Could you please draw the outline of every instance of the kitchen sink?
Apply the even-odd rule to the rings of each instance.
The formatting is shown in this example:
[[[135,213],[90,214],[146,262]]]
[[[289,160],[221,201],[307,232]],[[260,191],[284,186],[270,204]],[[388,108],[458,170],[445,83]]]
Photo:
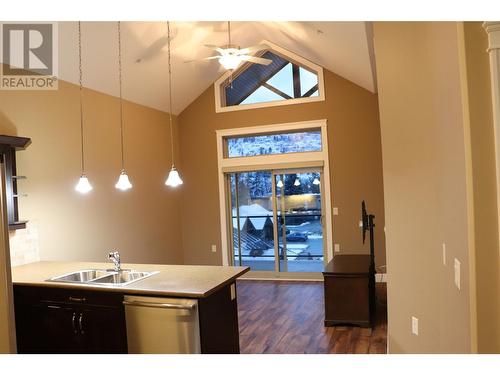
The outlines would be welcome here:
[[[148,272],[129,270],[122,270],[124,271],[113,273],[90,282],[94,283],[105,284],[120,285],[124,285],[146,278],[157,272]]]
[[[111,270],[88,269],[90,270],[82,270],[62,275],[50,279],[47,281],[75,283],[109,285],[122,286],[144,279],[158,273],[157,271],[153,272],[130,270],[121,270],[119,271]]]

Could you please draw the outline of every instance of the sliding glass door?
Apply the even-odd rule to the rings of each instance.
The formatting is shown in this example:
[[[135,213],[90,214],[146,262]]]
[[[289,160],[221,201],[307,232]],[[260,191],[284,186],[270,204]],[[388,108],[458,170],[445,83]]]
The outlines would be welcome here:
[[[323,205],[321,191],[321,169],[286,170],[240,172],[227,174],[231,194],[230,201],[230,211],[231,223],[230,238],[233,265],[249,266],[254,274],[281,276],[295,274],[302,277],[315,274],[318,276],[323,269],[325,256],[325,244],[323,240]]]

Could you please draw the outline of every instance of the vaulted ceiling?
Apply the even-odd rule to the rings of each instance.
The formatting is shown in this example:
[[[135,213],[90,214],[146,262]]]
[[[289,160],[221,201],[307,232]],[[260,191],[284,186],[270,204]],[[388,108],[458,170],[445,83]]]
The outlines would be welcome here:
[[[233,43],[243,47],[259,44],[263,40],[268,40],[308,59],[372,92],[376,91],[370,24],[363,22],[231,22],[231,35]],[[168,111],[167,67],[167,48],[159,39],[166,36],[166,22],[122,22],[123,95],[125,99],[164,111]],[[178,114],[184,109],[215,81],[224,71],[216,60],[205,62],[198,61],[185,63],[215,54],[203,44],[227,45],[227,22],[171,22],[172,38],[173,113]],[[112,95],[118,96],[118,40],[116,22],[82,22],[83,83],[86,87]],[[76,22],[59,22],[59,78],[67,81],[78,84],[78,38]]]

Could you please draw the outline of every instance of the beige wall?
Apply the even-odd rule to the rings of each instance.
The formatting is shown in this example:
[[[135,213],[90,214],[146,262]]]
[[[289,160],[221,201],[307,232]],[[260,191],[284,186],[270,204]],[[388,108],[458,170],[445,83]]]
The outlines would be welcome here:
[[[477,331],[478,351],[482,353],[500,353],[500,267],[498,233],[498,224],[496,194],[496,176],[494,136],[492,112],[491,90],[487,35],[480,22],[465,22],[461,26],[464,44],[466,76],[466,92],[468,104],[471,152],[474,213],[475,267],[477,310]]]
[[[366,244],[363,249],[358,223],[360,216],[360,204],[362,199],[366,199],[369,210],[376,215],[376,260],[378,265],[385,265],[384,214],[380,133],[377,102],[377,96],[325,69],[325,85],[326,101],[313,103],[221,113],[215,113],[214,88],[210,87],[179,115],[179,127],[182,167],[181,171],[184,179],[182,202],[182,220],[184,259],[186,263],[209,264],[221,264],[219,204],[215,130],[260,125],[321,119],[328,119],[332,205],[339,207],[339,216],[333,216],[333,241],[340,244],[342,251],[369,251]],[[216,244],[219,251],[212,254],[210,244]]]
[[[29,177],[19,183],[19,190],[29,195],[20,201],[20,217],[36,223],[41,259],[59,260],[104,261],[109,250],[114,249],[121,251],[123,262],[160,263],[182,263],[179,211],[180,190],[175,191],[165,186],[164,181],[170,167],[170,144],[167,114],[150,108],[124,101],[124,115],[126,168],[134,187],[131,191],[121,192],[114,188],[120,168],[119,98],[88,90],[84,90],[84,101],[86,144],[86,170],[94,189],[89,195],[81,195],[73,190],[80,173],[79,102],[78,87],[61,81],[57,91],[0,91],[0,134],[26,136],[32,138],[32,144],[24,151],[18,153],[18,172]]]
[[[469,284],[468,238],[466,172],[466,159],[458,51],[457,23],[409,23],[376,22],[374,26],[375,50],[376,54],[382,140],[388,273],[388,339],[390,353],[466,353],[471,351]],[[454,286],[453,263],[455,258],[461,262],[461,290]],[[411,334],[411,316],[419,318],[419,337]],[[447,243],[446,267],[442,264],[442,243]]]

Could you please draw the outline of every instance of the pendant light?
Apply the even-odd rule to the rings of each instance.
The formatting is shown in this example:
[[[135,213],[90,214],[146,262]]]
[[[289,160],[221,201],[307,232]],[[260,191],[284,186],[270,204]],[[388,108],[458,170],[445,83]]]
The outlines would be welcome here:
[[[93,189],[85,173],[84,152],[84,122],[83,115],[82,92],[82,77],[81,38],[81,23],[79,20],[78,25],[78,40],[79,62],[79,78],[80,106],[80,121],[81,143],[81,175],[77,184],[75,187],[75,190],[80,193],[85,194],[89,192]]]
[[[169,124],[170,128],[171,150],[171,154],[172,166],[170,171],[168,177],[165,182],[165,185],[173,187],[176,187],[183,184],[183,182],[178,172],[175,167],[174,162],[174,146],[173,135],[172,112],[172,90],[171,57],[171,47],[170,24],[168,20],[167,22],[168,51],[168,70],[169,92]]]
[[[282,188],[284,185],[282,180],[279,180],[277,184],[277,186],[278,188]]]
[[[319,185],[320,183],[319,179],[316,177],[315,177],[313,181],[314,186],[315,185]]]
[[[294,182],[294,186],[300,186],[301,184],[300,180],[298,179],[300,178],[296,178]]]
[[[123,125],[123,114],[122,91],[122,70],[121,47],[121,23],[119,20],[117,24],[118,32],[118,51],[119,73],[119,84],[120,106],[120,123],[121,145],[121,171],[117,183],[115,184],[115,188],[124,191],[132,188],[132,185],[125,170],[124,157],[124,148]]]

